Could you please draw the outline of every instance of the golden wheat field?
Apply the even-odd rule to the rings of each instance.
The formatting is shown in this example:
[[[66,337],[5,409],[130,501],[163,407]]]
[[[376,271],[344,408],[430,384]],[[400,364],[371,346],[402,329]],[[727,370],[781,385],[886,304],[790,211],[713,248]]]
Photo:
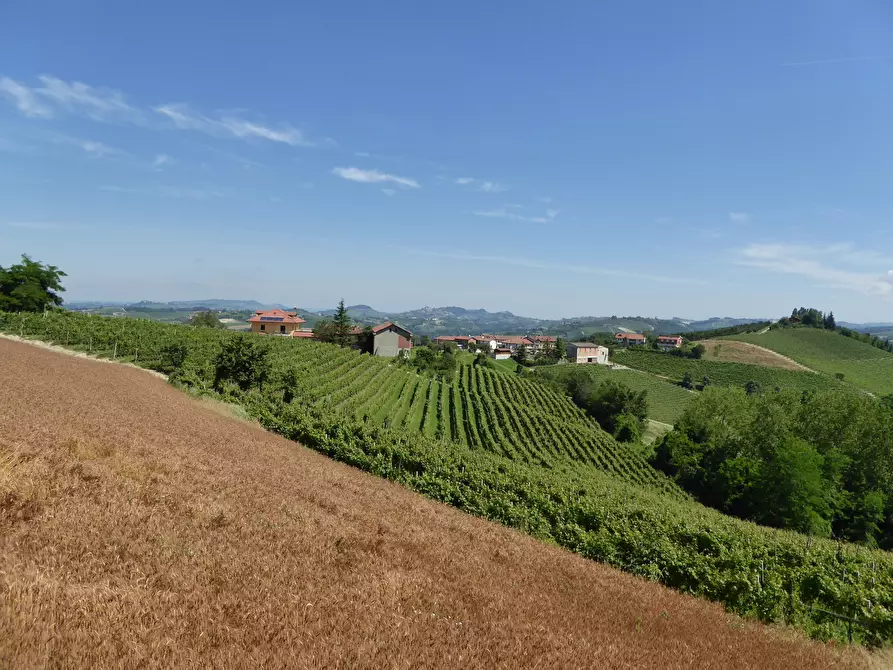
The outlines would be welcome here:
[[[201,403],[141,370],[99,363],[0,339],[0,667],[539,668],[797,668],[860,667],[866,655],[809,641],[794,632],[743,622],[715,606],[617,571],[426,499],[392,484],[334,462],[231,416],[212,403]]]

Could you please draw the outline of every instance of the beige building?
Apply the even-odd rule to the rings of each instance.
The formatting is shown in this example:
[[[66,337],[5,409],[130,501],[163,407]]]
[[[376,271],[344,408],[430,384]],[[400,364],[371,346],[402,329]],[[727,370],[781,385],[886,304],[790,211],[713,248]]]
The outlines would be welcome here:
[[[606,347],[587,342],[575,342],[566,344],[566,354],[570,362],[580,364],[587,364],[592,363],[605,365],[609,363],[609,351]]]
[[[406,329],[391,322],[387,322],[372,328],[373,339],[372,348],[372,354],[376,356],[387,357],[396,357],[405,354],[411,353],[412,346],[411,333]]]
[[[305,323],[305,320],[299,317],[296,309],[293,311],[287,311],[280,309],[274,309],[272,310],[257,310],[254,316],[248,319],[251,326],[251,333],[290,336],[294,333],[292,332],[301,330],[301,325]]]

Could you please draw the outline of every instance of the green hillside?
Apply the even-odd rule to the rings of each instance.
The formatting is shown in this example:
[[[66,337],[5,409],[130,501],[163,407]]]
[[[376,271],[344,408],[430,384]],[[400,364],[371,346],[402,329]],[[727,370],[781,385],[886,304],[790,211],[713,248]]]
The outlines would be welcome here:
[[[422,434],[475,450],[483,450],[521,462],[550,468],[566,462],[591,467],[629,482],[682,496],[681,491],[664,475],[656,471],[634,450],[619,445],[567,397],[522,377],[464,363],[449,379],[434,379],[389,359],[376,358],[333,345],[287,338],[250,338],[269,346],[273,385],[287,384],[296,402],[369,424]],[[0,329],[131,360],[158,369],[162,347],[175,340],[184,343],[190,351],[184,365],[189,383],[200,388],[211,388],[213,354],[232,333],[126,318],[110,319],[68,313],[63,315],[0,315]]]
[[[788,357],[814,370],[830,375],[843,374],[846,381],[864,390],[878,394],[893,394],[893,354],[833,331],[803,327],[799,328],[777,328],[760,335],[755,334],[737,335],[727,338],[759,345]]]
[[[572,365],[562,365],[543,368],[537,371],[538,374],[559,379],[566,375],[574,373],[582,369],[593,379],[598,382],[609,379],[621,382],[636,391],[645,390],[647,394],[649,419],[664,423],[673,424],[694,396],[694,393],[642,371],[629,369],[613,369],[607,366],[597,365],[576,366]]]
[[[237,404],[267,428],[340,461],[401,484],[432,498],[679,590],[719,602],[732,611],[766,621],[792,624],[819,638],[847,639],[847,623],[825,613],[850,612],[859,616],[854,641],[876,645],[893,639],[893,560],[888,552],[761,527],[726,516],[692,501],[650,467],[602,433],[566,397],[544,390],[539,383],[490,370],[465,368],[445,382],[421,376],[400,365],[322,344],[133,320],[67,315],[0,314],[0,331],[48,341],[174,373],[175,381],[196,393],[213,393],[216,361],[244,364],[257,343],[270,347],[270,377],[250,380],[240,387],[231,382],[216,386],[221,398]],[[177,365],[169,366],[171,355],[177,354]],[[230,356],[241,345],[243,355]]]
[[[643,349],[631,349],[615,351],[615,362],[659,376],[673,382],[681,382],[686,373],[690,374],[694,383],[700,384],[705,376],[709,378],[711,384],[717,386],[743,387],[750,381],[755,381],[764,389],[782,388],[800,390],[813,390],[845,387],[839,381],[826,375],[809,372],[794,371],[741,363],[695,360]]]

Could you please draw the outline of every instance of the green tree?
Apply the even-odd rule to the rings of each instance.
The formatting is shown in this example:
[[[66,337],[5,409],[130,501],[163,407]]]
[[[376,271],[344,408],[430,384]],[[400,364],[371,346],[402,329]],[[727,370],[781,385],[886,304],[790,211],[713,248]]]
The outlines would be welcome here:
[[[59,279],[68,275],[56,267],[34,261],[28,256],[23,254],[20,263],[12,265],[8,268],[0,267],[0,311],[19,312],[39,312],[49,308],[61,307],[63,300],[57,293],[65,291]]]
[[[618,442],[636,444],[641,441],[641,423],[637,417],[627,413],[623,413],[616,418],[613,436]]]
[[[224,325],[220,321],[217,316],[213,311],[207,310],[209,311],[201,311],[193,315],[189,320],[189,324],[196,327],[219,329],[223,329]]]
[[[525,366],[529,364],[529,358],[528,351],[526,345],[520,345],[512,356],[512,358],[520,365]]]
[[[745,391],[748,396],[759,395],[762,391],[760,384],[758,382],[751,380],[753,381],[748,381],[745,385]]]
[[[214,388],[220,390],[224,381],[235,382],[244,392],[254,386],[261,388],[270,374],[269,350],[266,344],[256,338],[249,335],[239,334],[223,343],[220,350],[215,358],[215,371]]]
[[[345,347],[349,346],[352,342],[353,338],[352,334],[353,322],[349,316],[343,300],[341,298],[332,321],[333,329],[334,342],[340,346]]]
[[[686,371],[684,375],[681,383],[682,387],[688,389],[692,389],[694,385],[692,376],[690,372]]]
[[[560,362],[562,360],[566,358],[566,343],[564,339],[560,336],[558,336],[554,344],[554,352],[553,356],[556,362]]]
[[[825,495],[825,483],[822,475],[823,459],[813,446],[801,439],[791,436],[779,442],[761,469],[759,481],[754,491],[758,498],[756,520],[767,525],[790,529],[809,534],[826,537],[830,531],[830,510]]]
[[[824,323],[823,324],[825,329],[832,330],[836,330],[836,321],[832,311],[827,314],[824,319]]]
[[[313,329],[314,338],[320,342],[335,343],[336,339],[335,327],[332,321],[328,319],[322,319],[316,323]]]
[[[706,352],[706,346],[700,343],[691,348],[690,357],[694,359],[701,359]]]
[[[613,380],[606,380],[589,393],[585,401],[585,409],[600,425],[603,429],[613,435],[617,430],[620,416],[625,414],[635,418],[639,422],[645,422],[648,412],[647,391],[643,390],[636,392],[624,384]]]

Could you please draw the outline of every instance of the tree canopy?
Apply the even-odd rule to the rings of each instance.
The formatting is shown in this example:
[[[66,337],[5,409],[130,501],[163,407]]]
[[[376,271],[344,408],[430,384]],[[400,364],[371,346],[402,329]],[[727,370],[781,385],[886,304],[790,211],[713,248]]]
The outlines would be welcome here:
[[[218,318],[215,312],[209,310],[198,312],[190,317],[189,324],[193,326],[200,327],[218,329],[225,328]]]
[[[784,390],[773,393],[748,393],[743,390],[708,388],[691,403],[657,450],[652,462],[705,504],[727,513],[767,525],[893,549],[893,414],[889,404],[866,396],[833,390],[803,394]]]
[[[34,261],[28,256],[23,254],[20,262],[7,268],[0,266],[0,310],[14,312],[38,312],[50,308],[60,307],[64,300],[57,294],[65,290],[59,280],[67,274],[57,267]]]

